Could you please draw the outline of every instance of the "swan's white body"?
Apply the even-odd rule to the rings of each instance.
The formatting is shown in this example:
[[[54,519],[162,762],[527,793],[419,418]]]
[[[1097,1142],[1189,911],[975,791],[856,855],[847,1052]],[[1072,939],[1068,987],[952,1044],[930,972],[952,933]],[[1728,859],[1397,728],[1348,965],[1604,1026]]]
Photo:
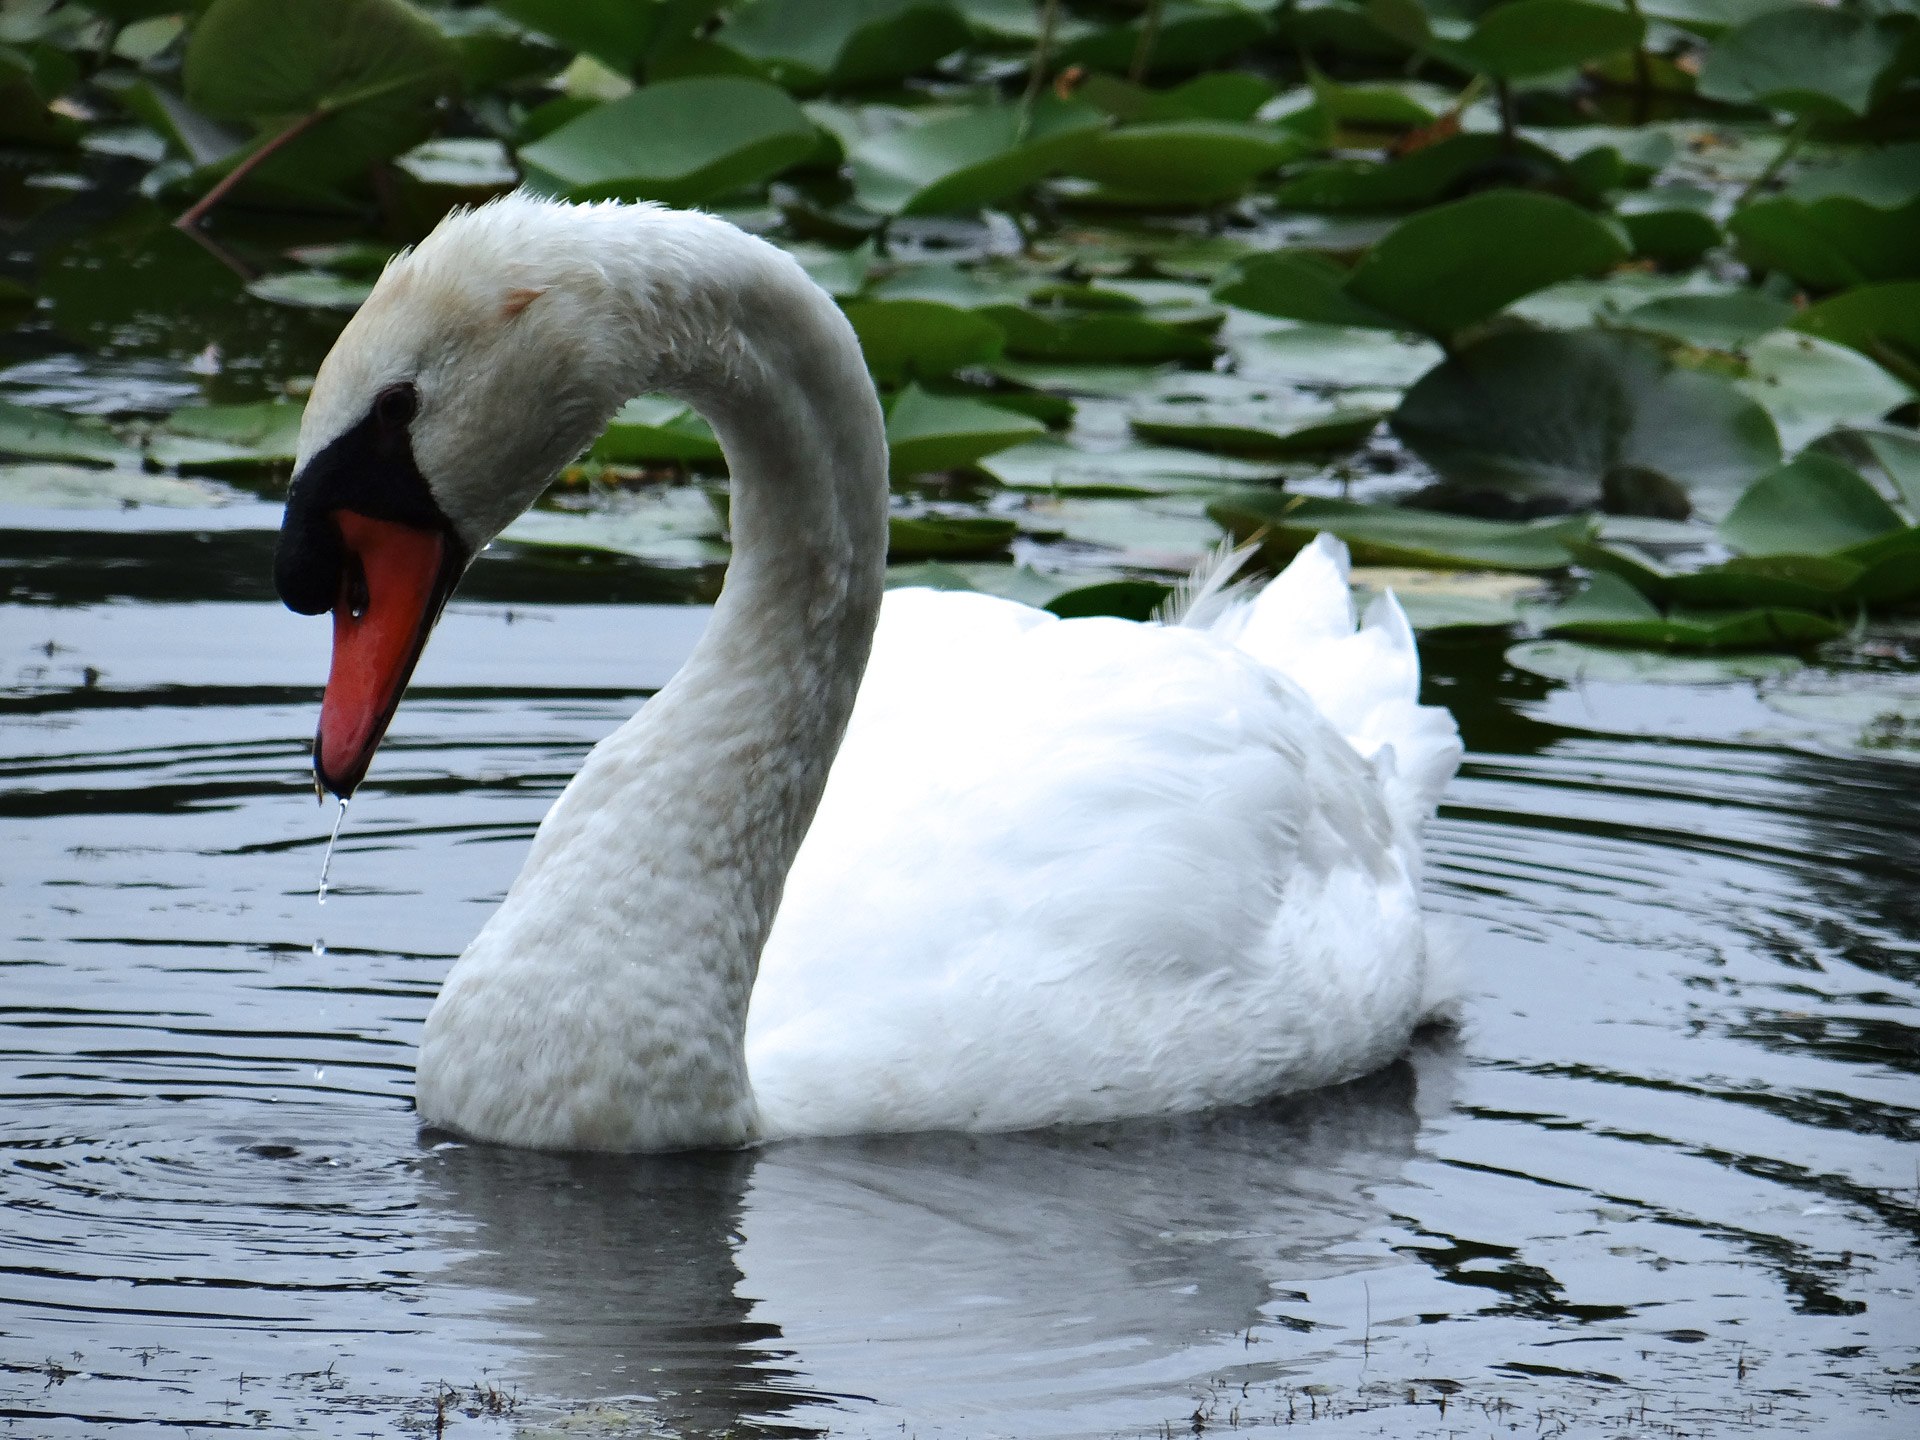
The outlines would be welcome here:
[[[687,396],[713,420],[734,469],[735,562],[710,632],[675,681],[596,750],[548,816],[508,900],[455,966],[429,1020],[417,1078],[421,1115],[476,1137],[550,1148],[656,1150],[794,1136],[943,1128],[1000,1129],[1188,1110],[1338,1082],[1383,1065],[1454,998],[1430,960],[1419,903],[1420,830],[1460,753],[1450,717],[1418,703],[1414,639],[1390,598],[1356,632],[1340,546],[1324,538],[1250,599],[1211,597],[1184,625],[1068,620],[986,596],[906,590],[878,599],[884,547],[885,441],[857,349],[837,311],[780,253],[707,218],[616,206],[579,210],[518,199],[449,223],[389,276],[321,374],[303,453],[343,427],[404,354],[415,370],[445,351],[398,338],[436,323],[497,368],[528,349],[586,352],[545,385],[582,418],[550,450],[577,448],[628,394],[657,387]],[[527,476],[489,486],[475,474],[506,441],[476,437],[462,456],[424,380],[414,448],[446,514],[483,540],[538,492]],[[480,333],[506,290],[525,296],[500,325],[547,324],[510,345]]]

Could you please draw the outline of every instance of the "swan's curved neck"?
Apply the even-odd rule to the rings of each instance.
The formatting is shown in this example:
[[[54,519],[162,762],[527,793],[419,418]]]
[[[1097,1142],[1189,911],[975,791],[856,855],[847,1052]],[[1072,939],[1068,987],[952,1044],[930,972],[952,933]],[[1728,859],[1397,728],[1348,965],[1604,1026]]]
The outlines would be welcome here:
[[[744,1026],[758,959],[853,706],[880,605],[886,546],[887,461],[882,417],[855,338],[836,305],[785,255],[714,221],[676,216],[694,226],[692,243],[664,261],[651,234],[601,248],[596,263],[607,282],[608,356],[634,368],[613,390],[662,389],[687,399],[711,421],[731,468],[733,560],[710,627],[679,674],[628,725],[599,745],[544,822],[524,871],[503,906],[456,967],[430,1021],[417,1078],[422,1115],[479,1137],[554,1148],[657,1149],[739,1143],[753,1137],[756,1119],[744,1058]]]

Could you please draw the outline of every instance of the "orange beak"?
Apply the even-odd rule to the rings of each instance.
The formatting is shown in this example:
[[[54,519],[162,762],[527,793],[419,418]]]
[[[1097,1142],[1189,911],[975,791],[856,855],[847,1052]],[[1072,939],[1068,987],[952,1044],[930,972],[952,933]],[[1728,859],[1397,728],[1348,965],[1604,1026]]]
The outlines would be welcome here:
[[[370,518],[347,509],[331,512],[346,554],[335,606],[332,661],[314,746],[315,778],[324,789],[345,799],[365,776],[438,615],[460,572],[452,543],[438,531]]]

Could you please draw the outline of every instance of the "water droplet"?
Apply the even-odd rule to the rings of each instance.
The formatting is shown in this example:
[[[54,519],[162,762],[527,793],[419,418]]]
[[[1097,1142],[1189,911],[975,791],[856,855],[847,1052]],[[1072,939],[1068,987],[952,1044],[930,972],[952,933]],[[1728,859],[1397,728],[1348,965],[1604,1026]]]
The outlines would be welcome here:
[[[324,1082],[326,1077],[326,1072],[324,1068],[315,1068],[314,1077],[316,1082]]]
[[[322,940],[316,939],[312,946],[312,953],[315,958],[324,958],[328,953],[326,943]]]
[[[317,895],[318,904],[325,905],[328,891],[330,869],[334,852],[347,813],[348,799],[342,796],[339,801],[339,805],[334,824],[327,845]]]

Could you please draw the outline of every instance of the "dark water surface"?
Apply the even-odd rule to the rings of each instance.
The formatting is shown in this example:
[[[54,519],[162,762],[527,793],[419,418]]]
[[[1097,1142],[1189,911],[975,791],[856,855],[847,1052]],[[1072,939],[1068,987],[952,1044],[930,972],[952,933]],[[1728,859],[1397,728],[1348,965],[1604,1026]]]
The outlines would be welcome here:
[[[1920,767],[1752,739],[1753,686],[1561,685],[1507,668],[1495,640],[1430,644],[1435,697],[1455,706],[1474,752],[1432,834],[1432,902],[1460,932],[1473,983],[1466,1028],[1363,1084],[1238,1113],[1056,1133],[796,1143],[730,1156],[592,1162],[494,1152],[422,1137],[409,1107],[411,1058],[436,984],[516,872],[535,822],[584,752],[669,675],[705,619],[697,607],[585,604],[532,562],[490,558],[446,621],[345,832],[325,907],[313,898],[327,824],[303,777],[328,627],[281,611],[264,589],[272,511],[0,516],[11,597],[0,615],[0,1434],[430,1433],[469,1434],[813,1434],[1036,1437],[1187,1433],[1290,1421],[1334,1434],[1908,1435],[1919,1421]]]

